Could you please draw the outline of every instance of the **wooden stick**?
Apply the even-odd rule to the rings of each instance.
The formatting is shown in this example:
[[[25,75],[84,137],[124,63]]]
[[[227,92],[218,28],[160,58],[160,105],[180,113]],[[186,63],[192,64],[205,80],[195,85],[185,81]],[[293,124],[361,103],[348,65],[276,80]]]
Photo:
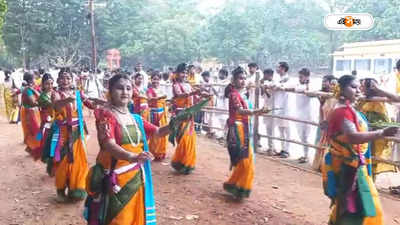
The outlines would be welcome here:
[[[267,113],[263,114],[260,116],[267,117],[275,118],[279,119],[292,121],[296,122],[303,123],[315,126],[319,126],[319,123],[312,122],[303,120],[290,117],[274,115],[266,114]],[[218,113],[224,113],[224,114],[228,113],[228,110],[223,109],[219,108],[211,107],[204,107],[202,108],[207,110],[201,110],[205,112]]]
[[[274,115],[266,114],[262,114],[262,116],[266,117],[275,118],[279,119],[292,121],[302,123],[311,125],[315,126],[319,126],[319,123],[308,121],[303,120],[290,117]]]
[[[213,129],[220,130],[224,131],[226,129],[222,128],[214,127],[204,124],[199,123],[195,123],[195,125],[198,125],[206,127]]]
[[[272,136],[259,134],[260,138],[261,137],[282,141],[283,141],[305,146],[319,150],[325,149],[327,147],[325,146],[319,146],[301,142],[299,141],[287,139],[280,138],[278,137],[274,137]],[[395,166],[399,168],[400,168],[400,161],[396,161],[388,160],[372,156],[373,161],[384,163]],[[226,129],[222,128],[214,127],[203,124],[196,123],[194,124],[199,125],[213,129],[218,130],[224,131]],[[394,139],[399,140],[399,138],[387,138],[390,139]]]
[[[400,168],[400,161],[396,161],[388,160],[377,157],[373,157],[375,156],[372,157],[373,161],[384,163],[395,166],[399,168]]]
[[[273,139],[281,141],[293,143],[309,147],[317,149],[323,149],[326,147],[322,146],[319,146],[306,143],[301,142],[299,141],[287,139],[276,137],[274,137],[272,136],[259,134],[260,137],[269,138],[269,139]]]
[[[209,110],[205,109],[207,110],[202,109],[201,111],[204,112],[213,113],[226,114],[230,114],[228,112],[213,110]]]

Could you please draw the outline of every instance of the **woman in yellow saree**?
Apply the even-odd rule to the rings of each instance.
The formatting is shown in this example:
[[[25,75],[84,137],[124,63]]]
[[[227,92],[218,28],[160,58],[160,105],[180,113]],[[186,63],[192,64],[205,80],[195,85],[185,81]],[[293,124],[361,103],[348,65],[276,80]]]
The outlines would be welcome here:
[[[20,115],[19,98],[17,93],[15,93],[16,87],[13,80],[10,75],[10,71],[6,71],[5,73],[4,92],[4,100],[5,104],[6,116],[10,123],[18,123],[20,120]]]
[[[24,134],[24,142],[27,146],[25,151],[29,152],[35,159],[39,159],[33,154],[40,148],[40,140],[37,139],[37,135],[39,134],[40,130],[40,115],[38,105],[38,99],[40,94],[35,90],[33,89],[34,81],[33,75],[29,73],[25,73],[23,78],[27,85],[22,92],[22,98],[21,121]]]
[[[163,92],[162,88],[160,88],[160,83],[161,75],[158,73],[154,73],[151,77],[151,87],[147,91],[147,96],[149,104],[150,110],[150,121],[153,125],[158,126],[164,126],[168,124],[167,117],[166,96]],[[155,137],[151,137],[149,141],[149,148],[150,152],[155,156],[155,160],[162,160],[166,157],[166,153],[167,143],[168,142],[167,137],[163,137],[159,138]]]
[[[159,128],[144,120],[138,114],[130,114],[127,106],[131,98],[133,88],[130,79],[125,75],[118,74],[111,78],[109,82],[110,104],[103,107],[95,111],[98,140],[101,148],[96,161],[96,165],[91,168],[87,181],[87,190],[89,194],[85,204],[86,209],[84,215],[87,220],[89,225],[145,225],[156,224],[156,213],[153,192],[150,162],[153,158],[152,154],[148,151],[147,140],[146,136],[159,138],[168,134],[169,130],[169,125]]]
[[[146,95],[146,91],[141,88],[143,80],[143,75],[140,73],[136,73],[134,76],[133,93],[132,97],[133,103],[134,109],[133,107],[134,113],[141,115],[145,120],[149,121],[150,112],[149,111],[148,100]]]
[[[397,128],[391,127],[380,130],[372,131],[368,131],[368,124],[364,115],[356,111],[351,104],[355,101],[358,90],[358,83],[356,83],[354,76],[348,75],[344,75],[339,79],[340,91],[340,98],[336,107],[330,116],[328,123],[328,140],[330,144],[329,153],[326,154],[325,161],[323,168],[323,181],[325,194],[332,200],[332,211],[329,222],[330,225],[384,225],[382,208],[379,200],[378,193],[372,180],[371,161],[371,153],[368,142],[380,139],[387,136],[392,136],[397,132]]]
[[[366,101],[361,103],[359,110],[364,113],[369,123],[386,122],[390,122],[385,102]],[[381,139],[371,142],[371,153],[373,157],[377,157],[386,160],[390,160],[392,155],[392,144],[387,140]],[[388,172],[397,172],[396,167],[382,162],[378,162],[373,160],[372,165],[372,169],[373,179],[375,180],[377,175],[381,173]],[[376,86],[377,82],[375,79],[364,79],[361,84],[361,91],[363,91],[366,96],[370,97],[370,86],[372,81]]]
[[[229,99],[228,137],[227,138],[229,156],[230,154],[231,167],[233,171],[230,178],[224,183],[223,188],[235,197],[240,199],[249,197],[252,188],[254,177],[254,166],[253,137],[251,127],[251,121],[250,116],[259,114],[263,112],[262,109],[253,110],[250,102],[243,91],[245,86],[245,72],[240,66],[232,72],[233,78],[233,84],[230,84],[225,90],[225,97]]]
[[[44,158],[48,164],[48,172],[55,171],[55,184],[57,191],[57,201],[62,202],[70,200],[83,200],[86,196],[86,178],[88,171],[88,166],[86,154],[86,145],[82,107],[82,103],[89,108],[94,109],[95,107],[94,103],[85,97],[81,91],[77,91],[72,88],[72,74],[67,70],[61,70],[59,74],[58,81],[59,87],[58,91],[53,94],[52,101],[55,111],[55,118],[52,126],[50,144],[43,150]]]

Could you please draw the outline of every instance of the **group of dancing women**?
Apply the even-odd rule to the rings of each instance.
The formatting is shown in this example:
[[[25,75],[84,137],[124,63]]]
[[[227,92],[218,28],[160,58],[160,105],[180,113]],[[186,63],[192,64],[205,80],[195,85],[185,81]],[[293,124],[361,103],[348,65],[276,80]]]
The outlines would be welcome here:
[[[143,74],[135,73],[131,75],[116,73],[108,81],[108,92],[103,99],[87,98],[83,90],[76,89],[72,73],[67,69],[62,69],[56,81],[47,73],[42,76],[40,88],[35,86],[34,77],[31,73],[24,73],[25,86],[21,92],[22,99],[21,120],[27,152],[36,160],[40,160],[46,164],[46,172],[55,179],[56,198],[57,202],[85,201],[84,216],[90,225],[133,225],[156,224],[156,213],[151,170],[151,161],[163,161],[167,153],[168,136],[174,129],[169,121],[173,121],[178,131],[175,135],[176,147],[171,160],[171,167],[179,173],[187,175],[192,173],[196,165],[196,135],[193,114],[188,117],[178,117],[195,105],[194,99],[211,99],[210,95],[201,88],[190,84],[186,64],[179,64],[171,77],[173,94],[171,104],[167,104],[167,96],[160,87],[161,76],[158,72],[151,75],[151,82],[148,88],[142,88]],[[324,115],[328,122],[322,139],[329,145],[328,151],[318,156],[321,160],[317,167],[322,169],[325,194],[331,199],[332,214],[329,221],[329,225],[384,225],[381,206],[372,177],[370,142],[381,140],[385,137],[395,135],[397,129],[393,127],[369,131],[367,118],[355,109],[354,105],[359,86],[354,76],[346,75],[337,80],[339,89],[336,100],[330,106],[329,115]],[[242,67],[238,67],[231,72],[232,78],[224,93],[225,98],[229,99],[229,116],[226,122],[227,132],[226,138],[231,167],[231,175],[223,185],[223,189],[239,200],[250,196],[255,173],[252,125],[253,117],[266,112],[265,108],[255,109],[249,100],[246,87],[246,72]],[[84,117],[84,107],[94,111],[99,149],[95,164],[90,168],[87,158],[87,127]],[[58,88],[53,88],[55,81]],[[171,118],[185,118],[176,120]]]

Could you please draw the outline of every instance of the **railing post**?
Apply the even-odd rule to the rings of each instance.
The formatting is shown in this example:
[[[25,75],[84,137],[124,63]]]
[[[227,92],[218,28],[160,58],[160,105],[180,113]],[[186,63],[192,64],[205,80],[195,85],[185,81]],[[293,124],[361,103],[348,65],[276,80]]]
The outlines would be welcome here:
[[[254,140],[254,151],[257,152],[258,152],[258,146],[260,139],[259,132],[259,117],[257,114],[254,118],[254,128],[253,132]],[[260,82],[260,74],[259,69],[256,73],[256,81],[255,86],[256,84],[255,95],[255,109],[258,109],[260,104],[259,105],[260,95],[260,86],[259,88]]]

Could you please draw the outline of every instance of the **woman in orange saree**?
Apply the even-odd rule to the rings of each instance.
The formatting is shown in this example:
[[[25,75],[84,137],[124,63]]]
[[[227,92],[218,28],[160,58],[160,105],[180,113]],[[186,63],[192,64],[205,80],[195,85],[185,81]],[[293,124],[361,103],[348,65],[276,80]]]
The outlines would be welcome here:
[[[312,165],[313,169],[320,171],[326,151],[325,146],[329,145],[328,144],[327,133],[327,121],[331,112],[332,112],[337,103],[337,99],[334,97],[327,98],[321,97],[320,100],[320,126],[318,129],[317,139],[316,141],[318,146],[322,148],[316,150],[314,159]],[[337,79],[332,75],[328,75],[323,78],[322,85],[322,92],[333,92],[333,90],[337,84]]]
[[[176,136],[178,144],[173,155],[171,164],[174,169],[178,172],[184,174],[190,174],[194,170],[196,162],[196,133],[194,129],[194,122],[193,118],[188,121],[181,123],[177,137]],[[180,111],[193,105],[193,96],[199,94],[199,92],[193,90],[190,84],[186,82],[187,76],[187,71],[186,64],[182,62],[177,68],[176,75],[173,86],[173,106],[174,114],[177,115]]]
[[[352,105],[355,101],[358,90],[358,85],[355,81],[355,77],[350,75],[344,75],[339,79],[340,91],[340,98],[336,107],[330,116],[328,123],[328,140],[330,144],[329,152],[325,155],[325,161],[323,167],[323,181],[325,194],[331,199],[332,212],[329,221],[329,225],[384,225],[382,208],[379,200],[378,193],[372,180],[371,161],[371,153],[369,142],[381,139],[387,136],[394,136],[398,128],[392,127],[374,131],[368,131],[368,123],[364,115],[356,111]]]
[[[160,87],[160,83],[161,75],[158,73],[154,73],[151,77],[151,87],[147,91],[147,97],[149,102],[150,112],[150,122],[154,125],[158,127],[168,125],[167,114],[166,99],[166,95]],[[162,160],[166,157],[166,153],[167,143],[168,142],[167,137],[163,137],[159,138],[155,137],[151,137],[149,141],[149,150],[154,156],[156,160]]]
[[[37,137],[40,131],[40,115],[38,105],[38,99],[40,94],[33,88],[34,84],[34,80],[33,75],[29,73],[24,73],[24,80],[27,85],[22,92],[22,100],[21,117],[21,121],[24,134],[24,142],[27,146],[25,151],[29,152],[35,159],[39,159],[34,156],[34,152],[38,151],[38,148],[40,148],[40,141]]]
[[[147,141],[147,137],[162,137],[168,134],[169,130],[169,125],[159,128],[144,120],[137,114],[130,114],[127,106],[131,98],[132,92],[132,87],[130,79],[125,75],[117,74],[109,80],[110,103],[107,105],[95,111],[98,140],[101,148],[96,159],[96,165],[91,168],[87,181],[87,190],[89,194],[85,204],[85,217],[90,225],[102,224],[103,225],[156,225],[156,215],[155,202],[153,194],[152,177],[150,163],[153,157],[148,150]]]
[[[62,202],[70,200],[83,200],[86,196],[86,178],[88,171],[88,165],[86,153],[86,144],[84,128],[84,122],[82,110],[82,104],[91,109],[95,109],[95,104],[84,96],[80,91],[73,89],[72,76],[70,72],[66,70],[61,70],[58,77],[59,90],[53,94],[52,101],[55,111],[55,117],[53,122],[49,147],[44,150],[44,158],[48,164],[48,172],[54,170],[50,167],[54,167],[55,175],[55,184],[57,191],[57,201]]]
[[[251,128],[251,121],[250,116],[259,114],[264,111],[261,109],[253,110],[250,102],[245,94],[244,88],[245,86],[245,72],[240,66],[232,72],[233,78],[233,83],[227,86],[225,90],[225,97],[229,98],[228,137],[227,135],[228,150],[233,171],[229,179],[223,185],[224,189],[238,199],[249,197],[252,188],[254,177],[254,155],[253,136]]]

